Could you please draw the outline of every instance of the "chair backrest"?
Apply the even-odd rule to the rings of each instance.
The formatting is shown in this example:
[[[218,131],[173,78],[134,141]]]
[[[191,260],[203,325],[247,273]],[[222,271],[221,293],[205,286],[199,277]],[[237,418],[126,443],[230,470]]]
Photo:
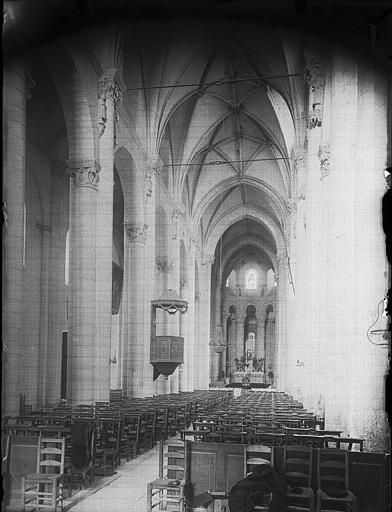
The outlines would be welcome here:
[[[348,452],[345,450],[341,450],[333,448],[317,449],[317,484],[319,489],[323,490],[327,487],[339,488],[349,490],[349,471]]]
[[[312,477],[312,469],[313,453],[312,449],[306,446],[294,445],[287,445],[284,449],[284,465],[286,478],[288,484],[300,487],[311,487]]]
[[[165,478],[183,480],[187,480],[188,460],[188,448],[189,442],[185,441],[174,440],[167,442],[166,451],[160,447],[164,445],[162,441],[159,449],[162,450],[159,455],[163,458],[160,464],[160,469],[162,476]]]
[[[40,437],[39,440],[37,459],[37,473],[53,473],[64,474],[65,445],[65,438],[48,438]]]
[[[249,473],[251,473],[256,466],[262,464],[267,464],[273,466],[273,451],[271,447],[264,445],[244,445],[244,474],[245,478]]]

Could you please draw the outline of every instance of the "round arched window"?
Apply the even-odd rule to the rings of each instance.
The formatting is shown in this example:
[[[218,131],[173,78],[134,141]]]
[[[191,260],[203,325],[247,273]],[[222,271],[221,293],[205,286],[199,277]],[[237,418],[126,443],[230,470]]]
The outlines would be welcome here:
[[[249,269],[246,273],[246,281],[245,285],[246,289],[256,289],[257,287],[257,273],[255,269]]]

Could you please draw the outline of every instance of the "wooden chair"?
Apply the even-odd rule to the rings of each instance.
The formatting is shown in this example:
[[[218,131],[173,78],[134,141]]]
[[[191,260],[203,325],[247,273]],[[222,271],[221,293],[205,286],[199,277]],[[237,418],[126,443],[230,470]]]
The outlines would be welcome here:
[[[147,512],[152,512],[156,506],[161,510],[172,510],[178,512],[185,512],[186,509],[184,491],[185,484],[187,480],[188,462],[188,442],[174,441],[168,443],[166,452],[164,452],[164,444],[161,440],[159,443],[159,478],[147,484]],[[167,458],[167,464],[163,461]]]
[[[127,446],[130,454],[131,452],[134,459],[139,453],[141,442],[141,437],[142,417],[141,413],[136,415],[128,415],[124,419],[124,423],[122,439],[123,452],[126,446]]]
[[[314,494],[312,486],[313,450],[305,446],[293,445],[289,445],[284,447],[284,467],[288,488],[286,493],[287,499],[287,510],[291,512],[298,511],[314,512]]]
[[[59,439],[53,438],[40,438],[39,441],[37,459],[37,472],[22,478],[22,501],[23,511],[30,507],[36,510],[45,509],[49,509],[56,511],[58,506],[63,510],[63,486],[64,470],[65,448],[65,442],[64,438]]]
[[[94,473],[98,475],[108,476],[114,473],[118,462],[118,452],[111,442],[110,432],[106,431],[103,423],[101,423],[96,431],[96,441],[94,463]]]
[[[263,445],[244,445],[244,477],[248,476],[253,470],[255,466],[262,464],[268,464],[273,466],[273,451],[271,447]]]
[[[77,485],[80,489],[84,489],[88,486],[91,486],[94,480],[95,447],[95,430],[93,429],[91,433],[91,437],[88,461],[84,464],[80,466],[75,466],[72,462],[71,458],[71,465],[66,469],[64,477],[64,487],[67,487],[68,491],[68,497],[72,496],[72,491],[73,487]]]
[[[339,505],[341,510],[356,512],[357,508],[356,498],[353,493],[349,490],[349,466],[348,453],[346,450],[342,450],[331,448],[317,450],[317,512],[328,512],[333,507]]]

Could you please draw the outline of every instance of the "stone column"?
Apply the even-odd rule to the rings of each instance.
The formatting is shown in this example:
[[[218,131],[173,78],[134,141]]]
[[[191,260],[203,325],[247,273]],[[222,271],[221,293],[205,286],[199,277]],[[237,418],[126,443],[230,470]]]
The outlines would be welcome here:
[[[47,375],[48,353],[48,345],[49,341],[48,337],[49,329],[49,284],[50,262],[50,251],[52,226],[48,224],[43,224],[37,223],[36,225],[41,233],[41,295],[40,310],[39,333],[38,364],[38,379],[37,402],[37,406],[44,406],[46,402],[46,393],[47,387],[46,383]]]
[[[158,284],[155,279],[156,275],[156,234],[155,217],[158,176],[162,166],[162,162],[159,157],[151,157],[146,160],[144,170],[144,191],[145,221],[148,226],[145,251],[145,282],[144,331],[144,337],[145,341],[143,358],[144,362],[143,369],[143,396],[152,396],[153,392],[153,367],[150,363],[151,314],[151,301],[157,299],[161,295]]]
[[[229,333],[229,352],[230,360],[229,358],[230,369],[229,369],[231,373],[235,371],[235,367],[234,360],[237,356],[237,339],[238,325],[237,318],[235,317],[232,322]]]
[[[197,351],[195,355],[195,371],[198,384],[197,389],[208,389],[210,380],[209,370],[210,366],[211,348],[209,345],[210,341],[210,326],[211,304],[211,269],[214,259],[214,255],[205,255],[202,260],[200,276],[200,309],[199,336],[197,346]]]
[[[129,397],[143,397],[143,377],[144,355],[145,350],[144,345],[146,341],[144,337],[144,318],[145,306],[144,302],[145,288],[145,246],[148,226],[143,222],[133,222],[125,221],[124,224],[127,240],[124,283],[127,293],[128,327],[128,334],[126,360],[126,370],[123,374],[124,390]]]
[[[286,252],[283,250],[277,253],[278,273],[276,280],[278,281],[276,306],[277,310],[275,313],[276,322],[275,329],[275,344],[274,359],[273,363],[274,367],[273,371],[274,375],[274,387],[280,390],[284,390],[285,358],[285,346],[286,342],[285,329],[285,320],[286,306],[285,302],[287,282],[287,261]],[[268,375],[269,368],[267,368],[266,370]]]
[[[112,284],[113,206],[114,166],[114,148],[115,144],[114,135],[116,112],[116,106],[121,97],[123,87],[116,75],[116,69],[104,71],[99,81],[98,106],[98,120],[100,171],[100,179],[97,200],[96,228],[97,232],[96,239],[96,278],[95,301],[95,318],[96,328],[95,333],[94,374],[94,401],[109,401],[110,380],[111,334]]]
[[[196,315],[195,308],[195,238],[191,236],[188,242],[187,267],[187,278],[181,291],[182,298],[188,301],[188,311],[181,317],[184,327],[183,333],[184,337],[184,357],[183,380],[182,391],[193,391],[195,388],[194,374],[195,344],[195,333],[194,331]]]
[[[246,315],[241,315],[238,317],[237,324],[237,345],[236,356],[234,357],[241,358],[244,354],[244,347],[245,329],[245,325]]]
[[[99,164],[93,160],[82,160],[78,161],[68,161],[67,165],[69,174],[74,183],[74,200],[72,213],[74,225],[73,253],[70,259],[70,264],[72,268],[72,303],[70,321],[70,368],[68,384],[69,388],[68,396],[71,404],[94,402],[94,384],[95,336],[95,282],[96,278],[95,267],[96,215],[98,183],[99,179]]]
[[[51,191],[51,211],[50,218],[51,225],[49,271],[48,317],[49,316],[47,363],[45,371],[46,377],[46,397],[48,405],[56,405],[60,402],[61,380],[62,336],[62,331],[67,329],[68,311],[68,292],[69,286],[65,286],[66,235],[69,224],[69,213],[70,193],[64,188],[69,187],[69,182],[66,178],[66,167],[64,162],[52,162]],[[68,237],[70,246],[73,237],[70,230]],[[71,247],[69,247],[69,255],[71,255]],[[71,276],[69,276],[69,284],[71,281]],[[70,350],[70,343],[68,349]]]
[[[355,257],[353,267],[353,294],[349,310],[352,319],[353,331],[349,341],[350,387],[350,401],[348,419],[348,430],[351,436],[365,437],[365,451],[386,452],[390,443],[390,430],[385,404],[385,394],[388,390],[385,377],[388,372],[388,347],[390,351],[390,331],[389,340],[381,335],[377,336],[369,333],[371,341],[380,345],[372,345],[365,334],[380,314],[378,321],[370,330],[379,329],[388,330],[388,317],[382,315],[382,303],[378,312],[377,307],[385,296],[388,288],[388,266],[385,249],[384,234],[380,225],[380,200],[385,191],[385,182],[382,171],[392,162],[388,158],[388,137],[387,120],[392,108],[391,98],[387,91],[388,87],[387,74],[376,69],[371,62],[365,61],[358,69],[357,109],[356,138],[355,157],[352,171],[346,178],[351,181],[354,177],[355,197],[355,206],[350,210],[354,226],[354,239],[355,247],[352,253]],[[336,173],[340,174],[341,170],[337,168]]]
[[[180,211],[175,208],[172,214],[172,230],[168,232],[170,237],[168,244],[169,259],[174,269],[168,275],[168,288],[175,290],[179,295],[180,291],[180,244],[178,224],[179,221]],[[168,330],[170,335],[179,336],[179,321],[180,323],[179,312],[174,315],[170,315],[168,319]],[[173,374],[169,378],[169,383],[170,393],[178,393],[179,385],[179,367],[177,367]]]
[[[23,292],[24,213],[25,187],[26,120],[26,74],[24,62],[14,62],[6,66],[4,76],[4,112],[5,126],[3,144],[4,159],[3,176],[3,216],[4,220],[3,237],[3,335],[3,415],[14,415],[18,413],[19,403],[19,394],[22,390],[20,380],[21,342],[21,327]]]

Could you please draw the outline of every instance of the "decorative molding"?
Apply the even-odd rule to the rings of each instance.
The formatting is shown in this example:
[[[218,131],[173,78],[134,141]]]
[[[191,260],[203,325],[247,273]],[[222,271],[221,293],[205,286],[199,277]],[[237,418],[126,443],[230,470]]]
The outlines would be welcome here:
[[[147,236],[147,231],[148,227],[145,223],[139,222],[124,222],[124,227],[127,238],[129,242],[139,242],[145,244]]]
[[[166,273],[170,273],[174,270],[174,266],[173,263],[169,262],[169,260],[167,256],[157,256],[155,259],[157,268],[159,272]]]
[[[329,174],[330,170],[330,145],[327,141],[326,143],[322,143],[319,147],[318,156],[320,160],[320,172],[321,174],[320,179],[322,179]]]
[[[39,231],[44,232],[52,233],[52,227],[51,225],[39,223],[40,222],[36,221],[36,227]]]
[[[313,51],[309,49],[305,49],[303,53],[305,60],[305,65],[304,80],[306,84],[313,93],[321,89],[324,85],[324,80],[323,67],[322,62],[319,56]]]
[[[70,176],[75,178],[75,183],[76,187],[86,187],[98,190],[100,166],[95,160],[71,161],[67,160],[66,167],[67,165],[67,174]]]
[[[313,103],[310,111],[306,120],[307,122],[307,128],[310,129],[317,127],[320,127],[322,124],[322,107],[321,103]]]

